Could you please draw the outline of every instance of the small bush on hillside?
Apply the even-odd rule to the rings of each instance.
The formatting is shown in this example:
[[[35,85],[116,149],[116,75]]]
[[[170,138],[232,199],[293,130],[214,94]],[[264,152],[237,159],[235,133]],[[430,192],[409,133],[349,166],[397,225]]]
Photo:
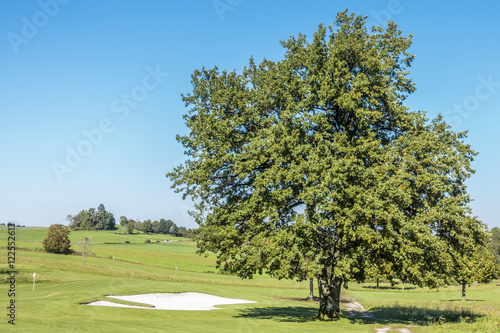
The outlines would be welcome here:
[[[145,243],[150,243],[151,242],[148,238],[147,240],[146,238]]]
[[[63,254],[68,254],[72,252],[70,249],[69,231],[68,228],[60,224],[56,224],[50,226],[46,237],[43,242],[43,246],[46,252],[52,253]]]

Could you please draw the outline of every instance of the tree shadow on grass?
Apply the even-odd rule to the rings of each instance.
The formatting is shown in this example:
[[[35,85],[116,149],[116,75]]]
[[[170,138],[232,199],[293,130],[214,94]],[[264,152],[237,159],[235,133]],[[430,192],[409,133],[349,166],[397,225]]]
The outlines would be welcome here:
[[[448,302],[452,303],[457,302],[461,303],[464,302],[465,305],[468,302],[484,302],[487,300],[481,299],[467,299],[464,301],[460,300],[462,299],[451,299],[447,300],[441,300],[441,302]],[[467,304],[470,305],[474,305],[472,304]]]
[[[365,324],[367,325],[377,323],[385,325],[397,324],[425,326],[435,323],[441,324],[448,323],[472,323],[485,315],[466,307],[446,309],[439,309],[422,306],[401,306],[397,304],[396,305],[373,308],[366,312],[342,310],[344,316],[343,320],[347,320],[353,324]],[[291,322],[302,323],[316,321],[321,321],[321,319],[315,317],[318,310],[317,308],[301,306],[286,306],[282,307],[272,307],[252,308],[241,310],[239,314],[234,317],[239,318],[272,319],[281,322]]]
[[[460,322],[472,323],[485,315],[477,312],[470,308],[463,307],[459,308],[455,308],[439,309],[427,307],[409,306],[401,306],[396,304],[395,306],[378,307],[370,309],[370,313],[381,322],[385,324],[413,324],[425,326],[434,323],[442,324],[445,323],[462,323]]]
[[[253,308],[241,310],[239,315],[235,316],[237,318],[245,318],[268,319],[273,319],[282,322],[294,322],[301,323],[315,321],[320,319],[314,318],[317,313],[317,309],[309,307],[297,306],[287,306],[283,307],[273,307]]]
[[[362,286],[363,289],[383,290],[390,290],[401,291],[403,292],[409,290],[416,289],[416,287],[405,287],[405,288],[403,291],[401,286],[379,286],[378,288],[375,286]]]

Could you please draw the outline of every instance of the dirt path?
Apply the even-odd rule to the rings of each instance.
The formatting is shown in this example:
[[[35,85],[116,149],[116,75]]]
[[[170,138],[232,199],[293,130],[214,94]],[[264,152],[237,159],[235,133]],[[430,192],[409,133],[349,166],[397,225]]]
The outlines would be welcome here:
[[[407,328],[399,328],[383,327],[385,328],[380,328],[376,329],[376,332],[379,333],[394,332],[407,333],[411,333],[411,331]]]
[[[367,319],[376,320],[381,320],[376,317],[371,313],[366,310],[359,302],[352,298],[350,298],[347,300],[342,302],[345,307],[345,309],[348,313],[348,317]],[[392,332],[407,333],[412,333],[408,328],[393,328],[388,326],[381,328],[376,328],[376,333],[388,333]]]
[[[376,320],[378,319],[371,313],[367,311],[364,308],[360,303],[353,299],[351,299],[351,300],[345,303],[344,304],[344,305],[349,313],[349,317],[353,317],[360,318]]]

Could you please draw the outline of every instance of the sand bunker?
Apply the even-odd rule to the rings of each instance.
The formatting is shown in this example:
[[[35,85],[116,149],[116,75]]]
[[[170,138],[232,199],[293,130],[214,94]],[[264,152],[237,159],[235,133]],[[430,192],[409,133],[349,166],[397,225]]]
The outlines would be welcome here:
[[[133,308],[164,310],[176,310],[201,311],[218,309],[214,305],[234,304],[257,303],[257,302],[239,299],[234,299],[193,292],[188,292],[184,293],[157,293],[137,295],[121,296],[107,296],[107,297],[139,303],[153,305],[155,308],[120,304],[107,301],[98,301],[90,303],[87,305],[100,306],[107,306]]]

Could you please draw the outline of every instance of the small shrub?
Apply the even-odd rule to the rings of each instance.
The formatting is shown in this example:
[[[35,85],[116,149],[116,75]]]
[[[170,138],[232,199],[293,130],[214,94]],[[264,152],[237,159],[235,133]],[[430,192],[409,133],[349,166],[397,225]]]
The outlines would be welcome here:
[[[69,231],[68,228],[60,224],[50,225],[47,235],[43,241],[43,246],[45,251],[50,253],[63,254],[69,254],[72,252],[70,249]]]
[[[129,244],[130,242],[129,241],[125,241],[125,244]]]
[[[148,238],[147,240],[146,238],[145,243],[150,243],[151,242]]]

